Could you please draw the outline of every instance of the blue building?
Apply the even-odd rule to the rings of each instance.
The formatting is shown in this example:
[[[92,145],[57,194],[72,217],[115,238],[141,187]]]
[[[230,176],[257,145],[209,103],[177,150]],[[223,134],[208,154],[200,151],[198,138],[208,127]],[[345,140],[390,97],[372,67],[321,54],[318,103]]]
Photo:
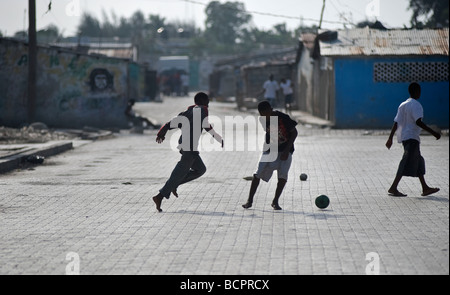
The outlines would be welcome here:
[[[332,32],[325,31],[316,36],[312,47],[301,41],[298,57],[297,76],[297,102],[300,109],[332,122],[336,128],[391,128],[399,104],[409,97],[408,86],[411,82],[418,82],[422,87],[422,95],[420,101],[424,108],[424,122],[447,130],[449,123],[449,29],[423,30],[379,30],[366,27]]]

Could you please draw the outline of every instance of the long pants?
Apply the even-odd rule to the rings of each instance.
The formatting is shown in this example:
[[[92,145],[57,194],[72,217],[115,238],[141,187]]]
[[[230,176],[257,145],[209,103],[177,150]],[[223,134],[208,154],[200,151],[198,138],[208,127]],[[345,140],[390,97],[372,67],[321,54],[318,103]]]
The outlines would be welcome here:
[[[180,160],[175,167],[165,185],[160,191],[162,196],[168,199],[172,191],[176,190],[178,186],[196,179],[202,176],[206,172],[206,168],[198,152],[191,152],[181,151],[182,155]]]

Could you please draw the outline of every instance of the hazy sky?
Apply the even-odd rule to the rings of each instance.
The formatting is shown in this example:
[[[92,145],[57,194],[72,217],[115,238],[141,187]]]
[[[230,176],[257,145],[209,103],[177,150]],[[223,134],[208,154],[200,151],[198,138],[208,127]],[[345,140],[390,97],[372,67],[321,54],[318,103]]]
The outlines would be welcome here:
[[[102,9],[110,16],[113,10],[117,16],[129,17],[137,10],[143,11],[146,16],[150,14],[158,14],[170,21],[175,20],[195,22],[198,27],[204,28],[205,14],[204,10],[209,0],[59,0],[53,0],[52,9],[49,13],[46,13],[50,0],[36,0],[37,10],[37,28],[42,29],[52,23],[59,27],[64,36],[71,36],[76,34],[81,14],[87,12],[94,14],[98,19],[102,19]],[[337,22],[342,22],[346,19],[356,23],[368,18],[366,11],[368,11],[370,20],[374,20],[373,15],[378,15],[377,19],[381,21],[387,28],[401,28],[405,25],[409,27],[409,22],[412,12],[408,8],[409,0],[326,0],[323,28],[343,28],[342,24],[329,23],[324,21]],[[227,0],[232,2],[236,1],[244,3],[247,11],[253,12],[253,24],[260,29],[268,29],[279,23],[286,23],[289,29],[294,29],[300,25],[300,18],[303,17],[303,25],[310,25],[319,21],[323,0]],[[11,36],[16,32],[28,27],[28,18],[24,11],[28,8],[28,0],[0,0],[0,31],[5,35]],[[286,18],[279,16],[266,16],[257,13],[267,13],[292,17]],[[220,0],[221,4],[228,1]]]

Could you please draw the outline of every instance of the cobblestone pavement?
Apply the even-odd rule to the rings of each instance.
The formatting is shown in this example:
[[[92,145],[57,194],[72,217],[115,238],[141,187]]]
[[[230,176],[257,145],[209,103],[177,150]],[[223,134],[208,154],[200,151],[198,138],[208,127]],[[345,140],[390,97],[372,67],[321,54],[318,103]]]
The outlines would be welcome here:
[[[145,131],[144,135],[131,134],[126,130],[114,138],[80,146],[71,151],[48,159],[45,164],[30,170],[15,171],[0,176],[0,274],[66,274],[74,271],[83,274],[196,274],[218,275],[251,274],[255,275],[302,274],[364,274],[368,271],[383,274],[449,274],[449,141],[447,135],[437,142],[432,136],[423,136],[421,148],[427,167],[426,179],[430,186],[437,186],[442,189],[433,196],[422,197],[419,179],[404,178],[398,188],[409,197],[394,198],[387,195],[387,190],[393,178],[402,154],[402,147],[398,144],[389,151],[384,146],[387,136],[386,131],[366,132],[359,130],[331,130],[298,125],[299,133],[288,182],[280,202],[283,211],[273,211],[270,205],[276,188],[276,177],[268,183],[261,182],[252,209],[244,210],[241,206],[247,199],[250,183],[242,178],[252,175],[256,168],[260,154],[254,151],[217,151],[200,153],[208,169],[203,177],[179,188],[180,197],[162,201],[163,213],[157,213],[152,198],[163,185],[179,158],[179,154],[171,149],[168,141],[160,145],[155,143],[156,131]],[[139,104],[139,110],[163,123],[188,106],[192,99],[179,98],[157,103]],[[245,116],[228,105],[211,102],[210,114],[222,118],[233,115]],[[329,196],[331,203],[327,209],[321,210],[314,205],[315,198],[322,194]],[[233,141],[246,140],[245,134],[238,134]],[[300,173],[308,174],[308,181],[299,181]]]

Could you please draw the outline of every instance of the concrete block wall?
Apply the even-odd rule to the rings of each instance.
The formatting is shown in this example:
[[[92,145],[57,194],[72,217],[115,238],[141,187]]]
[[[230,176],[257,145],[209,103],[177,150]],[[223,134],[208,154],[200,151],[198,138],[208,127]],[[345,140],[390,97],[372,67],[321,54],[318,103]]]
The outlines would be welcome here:
[[[143,88],[141,73],[139,66],[126,60],[81,54],[59,48],[38,46],[38,71],[35,121],[40,121],[51,127],[68,128],[79,128],[84,126],[103,127],[126,127],[127,123],[124,113],[128,98],[139,99],[139,95]],[[27,120],[27,87],[28,65],[28,51],[27,44],[9,39],[0,39],[0,125],[16,127],[24,124]]]

